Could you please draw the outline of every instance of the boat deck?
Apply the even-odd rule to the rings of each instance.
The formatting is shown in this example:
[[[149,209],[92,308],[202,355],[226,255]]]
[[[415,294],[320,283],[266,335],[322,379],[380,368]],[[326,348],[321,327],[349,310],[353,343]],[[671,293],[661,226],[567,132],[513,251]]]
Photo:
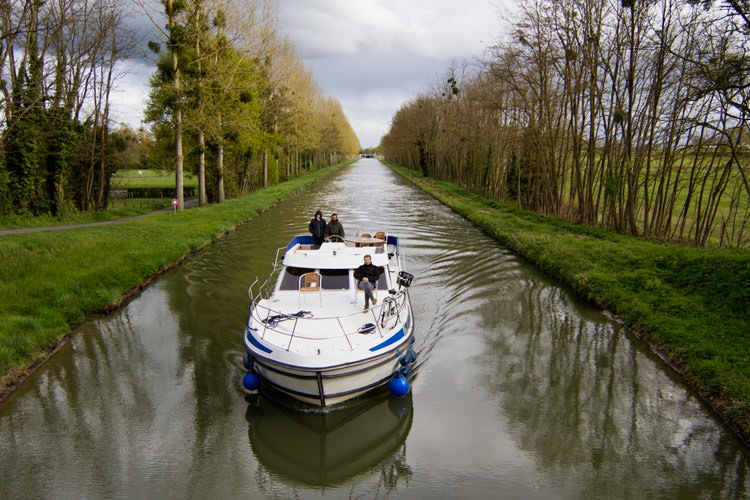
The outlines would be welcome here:
[[[248,341],[259,351],[258,356],[267,355],[282,363],[309,367],[331,365],[365,359],[380,355],[392,343],[404,336],[405,323],[411,315],[407,296],[397,283],[399,264],[397,238],[381,240],[374,246],[357,246],[357,242],[324,242],[320,247],[312,245],[303,238],[295,238],[287,247],[274,290],[267,299],[251,291],[254,305],[249,323]],[[365,255],[371,255],[373,264],[383,269],[375,293],[378,303],[364,311],[364,292],[357,287],[354,271],[363,261]],[[302,282],[310,277],[310,287]]]
[[[323,290],[315,293],[277,292],[272,301],[261,301],[255,309],[253,320],[259,338],[290,353],[307,356],[337,357],[338,353],[345,354],[360,350],[376,353],[379,345],[398,332],[401,325],[397,313],[381,322],[381,315],[384,306],[382,300],[389,292],[380,291],[378,304],[365,311],[363,293],[359,292],[355,296],[353,292],[348,290]],[[331,311],[336,311],[339,315],[331,317]]]

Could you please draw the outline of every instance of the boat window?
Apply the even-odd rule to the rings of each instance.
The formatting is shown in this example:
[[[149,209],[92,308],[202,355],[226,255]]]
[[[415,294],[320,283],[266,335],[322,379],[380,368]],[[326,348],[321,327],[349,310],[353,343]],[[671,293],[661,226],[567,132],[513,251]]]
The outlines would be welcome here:
[[[320,273],[322,277],[321,280],[321,288],[329,290],[334,289],[349,289],[349,271],[346,269],[321,269]]]
[[[284,275],[280,286],[280,290],[298,290],[299,286],[299,277],[303,274],[309,272],[313,272],[316,270],[309,268],[305,268],[291,267],[285,267]]]

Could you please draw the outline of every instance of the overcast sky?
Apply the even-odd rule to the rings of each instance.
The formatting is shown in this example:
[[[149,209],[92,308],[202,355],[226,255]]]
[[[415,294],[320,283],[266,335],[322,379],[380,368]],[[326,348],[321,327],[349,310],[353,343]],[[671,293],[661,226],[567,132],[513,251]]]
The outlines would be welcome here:
[[[290,37],[304,63],[311,71],[323,94],[338,100],[363,147],[375,147],[388,130],[392,117],[403,104],[432,87],[447,71],[451,62],[473,61],[502,35],[503,25],[501,14],[517,0],[279,0],[280,29]],[[154,68],[147,63],[133,61],[128,72],[120,81],[118,90],[113,96],[113,119],[137,128],[140,124],[148,91],[147,80]]]

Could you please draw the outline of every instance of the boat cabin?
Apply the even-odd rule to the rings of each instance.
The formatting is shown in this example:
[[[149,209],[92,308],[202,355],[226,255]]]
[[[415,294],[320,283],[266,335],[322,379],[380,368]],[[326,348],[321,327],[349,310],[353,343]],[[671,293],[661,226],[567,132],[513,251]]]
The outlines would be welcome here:
[[[282,275],[277,284],[276,292],[287,291],[298,291],[301,286],[300,278],[307,273],[317,273],[320,277],[320,291],[330,291],[359,290],[353,272],[364,263],[364,255],[371,255],[372,264],[382,269],[377,285],[377,290],[387,290],[394,287],[395,277],[390,276],[389,267],[392,259],[397,258],[397,238],[389,238],[374,246],[361,246],[352,241],[336,242],[325,242],[319,246],[313,245],[311,239],[301,235],[290,242],[283,259]]]

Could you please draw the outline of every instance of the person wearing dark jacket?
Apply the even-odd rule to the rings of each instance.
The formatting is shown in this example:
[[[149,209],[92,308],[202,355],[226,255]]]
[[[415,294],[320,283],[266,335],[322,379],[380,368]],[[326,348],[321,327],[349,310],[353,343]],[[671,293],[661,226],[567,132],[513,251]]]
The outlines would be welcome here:
[[[377,286],[377,282],[382,271],[380,268],[372,264],[370,255],[364,255],[364,264],[359,266],[354,272],[355,279],[359,280],[358,287],[364,291],[365,299],[364,311],[366,312],[369,308],[369,304],[371,300],[373,306],[377,303],[377,299],[373,296],[373,289]]]
[[[325,231],[325,240],[330,240],[330,236],[335,236],[331,241],[338,242],[342,242],[345,235],[343,226],[339,220],[336,213],[332,213],[330,220],[326,226]]]
[[[320,210],[316,210],[314,218],[310,222],[308,228],[313,237],[314,243],[315,245],[320,246],[322,243],[325,236],[326,225],[326,221],[322,217],[322,213]]]

